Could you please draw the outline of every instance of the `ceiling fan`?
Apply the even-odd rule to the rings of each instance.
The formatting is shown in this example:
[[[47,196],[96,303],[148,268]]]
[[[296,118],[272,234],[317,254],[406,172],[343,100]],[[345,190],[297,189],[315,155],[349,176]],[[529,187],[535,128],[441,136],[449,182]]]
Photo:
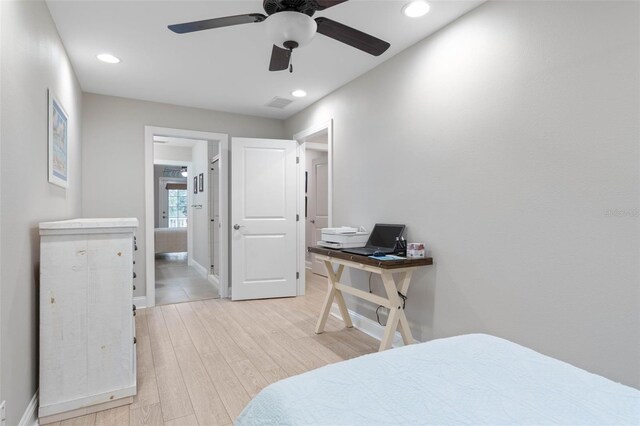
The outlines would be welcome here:
[[[179,34],[243,24],[265,22],[267,33],[274,44],[269,67],[269,71],[279,71],[288,69],[292,72],[291,58],[293,50],[309,43],[317,32],[326,36],[378,57],[390,47],[390,43],[340,23],[324,17],[312,18],[316,11],[321,11],[347,1],[348,0],[264,0],[263,7],[268,16],[258,13],[231,16],[177,24],[167,26],[172,31]]]

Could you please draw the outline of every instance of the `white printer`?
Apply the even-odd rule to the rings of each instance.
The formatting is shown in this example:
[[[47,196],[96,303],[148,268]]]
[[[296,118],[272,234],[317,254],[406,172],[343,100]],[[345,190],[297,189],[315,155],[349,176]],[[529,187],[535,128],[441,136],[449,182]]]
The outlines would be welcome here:
[[[369,234],[363,227],[357,228],[344,226],[337,228],[321,228],[321,240],[316,243],[320,246],[335,249],[356,248],[365,246],[368,240]]]

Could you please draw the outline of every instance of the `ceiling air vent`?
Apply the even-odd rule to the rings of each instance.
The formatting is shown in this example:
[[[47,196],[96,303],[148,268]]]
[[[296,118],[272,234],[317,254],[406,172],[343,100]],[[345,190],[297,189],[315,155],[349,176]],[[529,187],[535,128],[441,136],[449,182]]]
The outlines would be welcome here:
[[[266,106],[274,108],[282,109],[289,105],[289,104],[293,102],[292,100],[284,98],[282,98],[275,96],[270,102],[266,104]]]

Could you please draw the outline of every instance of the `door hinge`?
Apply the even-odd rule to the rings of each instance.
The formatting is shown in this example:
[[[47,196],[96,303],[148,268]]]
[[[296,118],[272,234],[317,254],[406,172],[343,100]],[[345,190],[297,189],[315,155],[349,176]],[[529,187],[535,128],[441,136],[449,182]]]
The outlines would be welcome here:
[[[296,214],[296,220],[298,223],[299,219],[300,221],[299,214]]]
[[[299,164],[300,160],[300,157],[296,157],[296,164]]]
[[[298,272],[296,272],[296,279],[299,279],[300,277],[300,273]]]

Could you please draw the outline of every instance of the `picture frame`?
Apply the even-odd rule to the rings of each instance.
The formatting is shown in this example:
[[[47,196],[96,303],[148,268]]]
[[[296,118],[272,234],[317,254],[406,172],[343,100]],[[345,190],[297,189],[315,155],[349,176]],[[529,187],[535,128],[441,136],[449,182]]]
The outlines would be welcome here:
[[[61,103],[50,88],[48,90],[48,182],[64,188],[68,188],[69,175],[68,170],[68,140],[69,118]]]
[[[199,175],[199,192],[204,192],[204,175],[205,174],[201,173]]]
[[[193,193],[196,194],[198,193],[198,178],[199,177],[195,176],[193,178]]]

